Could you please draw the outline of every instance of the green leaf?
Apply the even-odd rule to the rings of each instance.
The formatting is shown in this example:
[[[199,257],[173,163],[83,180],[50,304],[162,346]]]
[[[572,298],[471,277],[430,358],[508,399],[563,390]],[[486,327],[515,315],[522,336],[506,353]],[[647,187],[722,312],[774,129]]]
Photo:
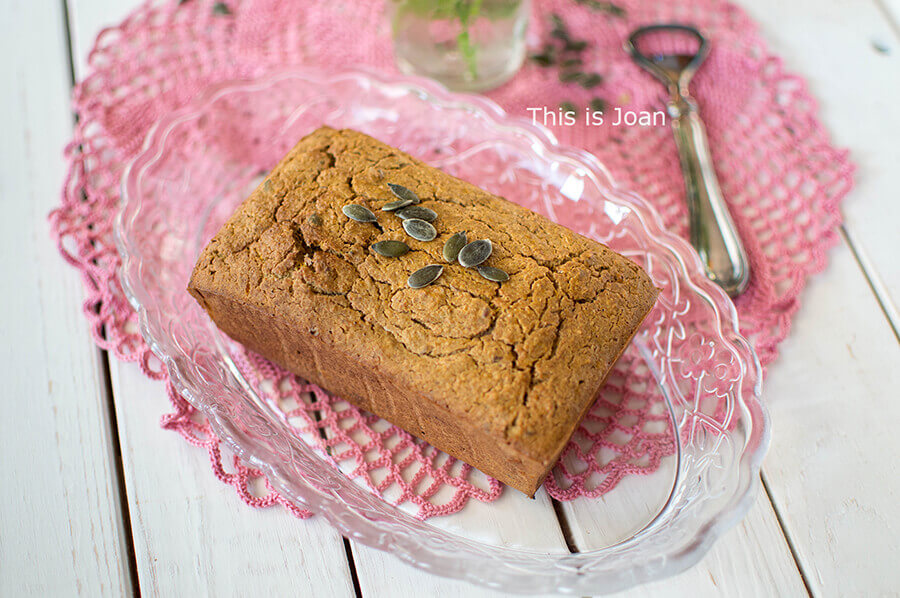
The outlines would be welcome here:
[[[598,12],[604,12],[612,16],[623,17],[626,15],[626,11],[621,7],[611,2],[605,2],[598,0],[575,0],[576,4],[589,7],[592,10]]]
[[[471,43],[468,29],[466,29],[457,36],[457,46],[466,63],[470,77],[474,79],[477,78],[477,72],[476,51],[475,46]]]

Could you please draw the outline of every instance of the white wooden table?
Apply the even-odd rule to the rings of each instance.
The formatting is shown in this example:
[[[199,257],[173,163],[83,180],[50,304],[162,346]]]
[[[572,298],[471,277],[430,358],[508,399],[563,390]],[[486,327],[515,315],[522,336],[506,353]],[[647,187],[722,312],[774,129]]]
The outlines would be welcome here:
[[[0,421],[0,596],[210,595],[387,596],[488,596],[499,595],[421,573],[382,553],[342,539],[319,517],[301,523],[277,509],[257,511],[246,507],[210,474],[206,456],[157,425],[167,406],[162,385],[144,378],[134,365],[121,363],[93,346],[81,310],[81,284],[75,271],[62,262],[49,238],[46,215],[58,201],[64,165],[61,150],[73,131],[69,95],[73,79],[82,77],[87,53],[100,28],[117,22],[138,3],[132,0],[0,0],[0,72],[5,88],[0,95],[0,190],[5,216],[0,223],[3,287],[0,296],[0,365],[5,393]],[[674,578],[632,590],[629,595],[713,596],[767,595],[868,596],[900,594],[900,190],[900,0],[742,0],[791,70],[807,75],[836,144],[850,148],[859,167],[856,188],[845,202],[841,244],[830,252],[828,270],[812,279],[778,361],[770,369],[764,393],[772,414],[774,439],[763,470],[763,490],[745,521],[725,535],[697,566]]]

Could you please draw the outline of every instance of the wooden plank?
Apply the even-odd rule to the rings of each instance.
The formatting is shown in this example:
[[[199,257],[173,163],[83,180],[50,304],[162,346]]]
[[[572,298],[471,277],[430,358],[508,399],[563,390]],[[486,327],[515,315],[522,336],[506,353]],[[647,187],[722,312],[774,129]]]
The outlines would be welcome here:
[[[765,468],[769,489],[813,592],[834,595],[884,595],[896,592],[900,579],[895,563],[900,559],[897,536],[900,511],[895,498],[900,490],[899,448],[893,426],[900,415],[895,389],[900,381],[900,349],[879,308],[883,308],[898,330],[897,308],[900,289],[896,227],[900,208],[894,198],[900,182],[898,149],[890,133],[900,130],[900,118],[892,103],[900,93],[900,48],[896,27],[873,2],[800,1],[788,3],[761,0],[747,7],[762,23],[775,50],[787,56],[788,67],[803,72],[821,103],[823,117],[838,144],[849,146],[860,168],[856,188],[844,205],[847,232],[868,278],[879,293],[879,306],[846,245],[831,252],[829,270],[812,280],[778,363],[770,371],[766,393],[777,432]],[[895,10],[896,2],[881,4]]]
[[[858,301],[865,321],[854,315],[853,323],[880,334],[866,346],[893,357],[896,347],[879,309],[846,244],[830,258],[843,260],[845,279],[830,265],[826,281],[815,281],[821,304],[818,316],[808,316],[810,298],[800,315],[806,322],[818,322],[805,331],[795,325],[788,343],[801,349],[783,355],[771,368],[764,396],[774,407],[775,446],[766,463],[771,489],[804,569],[812,570],[810,584],[814,592],[878,594],[898,579],[889,563],[897,557],[893,550],[868,560],[855,557],[869,537],[882,549],[897,530],[880,530],[844,504],[867,504],[875,498],[863,489],[863,480],[880,478],[886,472],[841,457],[837,439],[831,444],[842,467],[809,471],[801,456],[828,434],[836,439],[851,434],[859,437],[865,449],[879,454],[888,451],[887,463],[897,454],[897,443],[886,441],[887,424],[870,437],[861,424],[851,432],[833,423],[824,430],[798,418],[787,424],[779,418],[779,407],[791,410],[806,396],[829,396],[838,401],[833,372],[844,375],[837,355],[828,368],[812,356],[818,350],[832,356],[853,339],[832,334],[831,322]],[[900,172],[896,167],[900,151],[887,131],[900,131],[900,113],[893,109],[893,98],[900,96],[900,47],[895,33],[873,2],[844,3],[837,0],[803,0],[787,3],[770,0],[743,3],[748,11],[758,19],[775,52],[785,56],[787,68],[808,77],[813,92],[821,102],[821,116],[833,134],[835,143],[850,148],[859,167],[856,188],[844,204],[846,223],[855,250],[886,312],[897,327],[897,300],[900,296],[900,271],[895,262],[899,247],[894,229],[900,213],[895,190],[900,187]],[[770,582],[798,581],[787,559],[784,543],[770,537],[768,546],[748,537],[741,541],[745,548],[734,551],[748,566],[737,569],[753,571],[751,554],[776,549],[777,558],[768,565]],[[883,358],[852,375],[840,405],[863,396],[859,389],[878,379],[880,367],[891,369]],[[808,372],[802,379],[815,381],[815,391],[795,386],[787,390],[783,381],[799,372]],[[872,516],[896,519],[897,509],[883,499]],[[699,566],[672,582],[698,574],[719,549],[719,545]],[[842,468],[852,469],[858,484],[841,484]],[[748,586],[737,584],[728,595],[743,587],[763,592],[766,586],[750,578]],[[844,561],[866,562],[851,574],[840,564]],[[877,416],[880,422],[896,421],[892,410]],[[832,521],[834,512],[848,512],[838,527]],[[833,422],[842,422],[837,408],[829,414]],[[821,322],[829,322],[828,335],[821,332]],[[573,532],[582,534],[577,517]],[[774,513],[767,508],[770,529]],[[887,45],[887,55],[876,46]],[[781,453],[792,455],[786,462]]]
[[[896,224],[900,219],[900,203],[896,199],[896,192],[900,187],[900,146],[894,140],[900,129],[900,112],[896,108],[896,98],[900,97],[900,35],[874,0],[847,2],[841,0],[756,0],[746,3],[746,9],[760,22],[773,51],[785,57],[787,68],[807,78],[813,93],[820,103],[820,115],[838,146],[848,147],[858,167],[855,188],[843,204],[846,231],[896,331],[900,331],[900,268],[896,259],[900,252]],[[884,5],[896,8],[897,0]]]
[[[800,596],[807,592],[767,496],[761,491],[754,506],[743,522],[725,534],[700,563],[680,575],[617,594],[617,596],[655,596],[662,595],[685,596],[753,596],[770,595],[777,590],[781,595]],[[404,564],[392,564],[395,559],[376,550],[354,544],[353,551],[363,596],[408,595],[476,597],[490,598],[505,595],[500,592],[475,587],[463,582],[436,578]],[[640,510],[647,505],[647,493],[638,481],[623,489],[624,497],[612,498],[616,491],[599,500],[616,513]],[[575,503],[564,503],[564,507],[576,543],[583,549],[602,546],[604,542],[587,540],[584,533],[609,534],[609,529],[588,528],[577,516],[597,510],[573,511],[569,506]],[[505,516],[516,513],[504,501],[511,492],[494,504],[485,506]],[[525,511],[518,511],[521,521],[533,522]]]
[[[729,530],[697,565],[679,575],[617,594],[617,596],[653,596],[665,591],[678,596],[756,596],[771,595],[776,589],[784,595],[797,596],[805,594],[802,577],[792,556],[772,505],[764,492],[760,492],[753,507],[746,517],[735,529]],[[674,475],[675,458],[668,458],[657,472],[649,476],[633,476],[623,479],[614,490],[596,500],[603,505],[599,509],[595,501],[578,500],[563,503],[562,508],[577,549],[584,551],[602,548],[628,537],[639,530],[660,511],[668,497]]]
[[[900,35],[900,0],[875,0],[891,24],[897,34]]]
[[[549,497],[544,490],[540,490],[534,501],[507,487],[500,498],[492,503],[471,502],[461,511],[453,515],[433,518],[430,522],[439,528],[496,545],[545,551],[549,553],[567,554],[568,550]],[[406,564],[390,554],[353,542],[353,556],[363,596],[431,596],[469,598],[487,598],[499,596],[498,592],[460,581],[435,576]]]
[[[62,147],[71,135],[72,117],[69,107],[69,67],[61,3],[55,2],[30,3],[1,0],[0,5],[0,76],[13,88],[0,95],[0,193],[4,209],[0,238],[0,251],[4,257],[3,290],[0,299],[0,355],[5,391],[4,412],[0,420],[0,452],[4,469],[3,492],[0,509],[0,596],[53,596],[57,595],[120,596],[131,592],[125,537],[108,406],[100,359],[80,310],[82,293],[79,275],[63,262],[49,236],[47,213],[57,204],[63,170]]]
[[[573,541],[578,549],[583,552],[603,548],[627,538],[641,529],[663,508],[672,487],[675,463],[674,457],[664,458],[659,469],[649,476],[626,476],[613,491],[595,499],[579,499],[560,503]]]
[[[542,488],[533,500],[510,488],[506,488],[496,502],[486,503],[473,499],[460,511],[451,515],[429,518],[429,524],[445,532],[491,545],[568,555],[569,551],[550,498]],[[353,559],[360,588],[364,596],[404,596],[420,594],[428,596],[462,596],[474,598],[496,596],[495,592],[466,583],[432,575],[405,563],[386,552],[371,548],[357,542],[351,542]],[[356,462],[350,460],[340,465],[348,473],[353,471]],[[357,441],[366,442],[368,438],[361,434]],[[404,504],[405,511],[414,512],[414,508]]]
[[[697,565],[674,577],[644,585],[615,595],[620,598],[631,597],[650,597],[662,595],[701,597],[782,596],[803,596],[807,594],[802,578],[793,559],[768,497],[761,491],[746,518],[735,528],[727,532]]]
[[[321,516],[305,520],[295,519],[282,508],[251,509],[239,499],[232,488],[219,482],[211,473],[206,453],[183,442],[177,433],[161,429],[158,422],[169,407],[163,383],[146,378],[134,364],[111,362],[112,380],[141,593],[152,596],[206,595],[219,596],[355,596],[342,539]]]
[[[900,383],[900,351],[846,243],[832,253],[833,264],[825,274],[814,279],[810,295],[778,362],[772,366],[765,392],[777,433],[765,467],[770,488],[813,593],[844,595],[880,595],[895,590],[900,579],[894,564],[900,556],[896,541],[900,511],[894,499],[900,489],[900,468],[895,464],[900,453],[892,427],[900,418],[900,410],[890,390]],[[728,533],[696,567],[674,578],[622,594],[645,595],[664,588],[678,595],[767,595],[776,590],[787,596],[806,591],[769,502],[764,493],[740,527]],[[602,546],[631,530],[612,527],[617,517],[604,517],[602,522],[593,519],[594,509],[580,509],[578,502],[563,505],[577,545],[582,549]],[[647,500],[646,482],[636,481],[603,497],[613,514],[654,513],[660,503]],[[663,475],[656,483],[662,497],[668,479]],[[633,494],[633,501],[616,495],[620,489]],[[864,407],[852,407],[854,399],[864,402]]]
[[[212,474],[205,453],[184,443],[175,433],[159,429],[159,419],[168,407],[163,384],[147,380],[134,365],[111,360],[112,384],[119,427],[140,588],[145,595],[248,595],[261,591],[281,595],[354,596],[354,590],[343,542],[323,518],[299,521],[280,508],[253,510],[242,503],[231,488],[220,483]],[[111,0],[79,0],[70,2],[70,22],[78,77],[85,76],[87,54],[100,28],[115,24],[140,3]]]
[[[900,448],[896,427],[900,419],[900,402],[896,401],[900,382],[900,348],[860,270],[845,245],[832,253],[828,271],[812,280],[776,367],[771,368],[766,391],[776,432],[764,470],[771,495],[814,593],[825,595],[890,595],[900,587],[900,545],[897,541],[900,530]]]
[[[121,22],[135,9],[142,4],[141,0],[65,0],[68,7],[69,26],[72,48],[72,55],[76,79],[81,81],[87,74],[87,59],[98,34],[104,28],[113,26]]]

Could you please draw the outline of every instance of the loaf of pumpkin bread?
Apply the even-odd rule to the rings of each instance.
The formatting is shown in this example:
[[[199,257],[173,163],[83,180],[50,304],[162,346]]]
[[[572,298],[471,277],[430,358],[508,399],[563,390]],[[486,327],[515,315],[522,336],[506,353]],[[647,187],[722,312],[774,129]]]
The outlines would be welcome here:
[[[303,138],[273,170],[201,252],[188,289],[221,330],[250,349],[361,408],[378,415],[529,496],[536,492],[597,394],[605,378],[655,302],[657,290],[640,267],[606,247],[570,231],[526,209],[444,173],[396,149],[360,133],[323,127]],[[382,211],[414,196],[434,214],[435,240],[418,240],[407,233],[397,212]],[[447,261],[443,252],[447,239],[464,231],[468,242],[490,239],[492,250],[481,270]],[[379,254],[372,245],[383,240],[403,241],[410,250],[394,258]],[[426,286],[411,285],[410,274],[431,264],[444,266],[426,271]]]

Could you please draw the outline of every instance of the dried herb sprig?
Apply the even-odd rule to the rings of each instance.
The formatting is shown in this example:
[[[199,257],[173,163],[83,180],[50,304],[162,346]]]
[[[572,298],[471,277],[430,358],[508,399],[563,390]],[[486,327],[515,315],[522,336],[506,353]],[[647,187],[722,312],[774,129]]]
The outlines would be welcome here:
[[[602,84],[604,79],[600,73],[582,70],[584,63],[582,54],[589,44],[586,40],[573,39],[563,19],[557,13],[552,13],[549,18],[551,23],[550,38],[539,52],[530,56],[531,60],[542,67],[559,66],[558,77],[561,83],[576,84],[585,89],[592,89]],[[625,13],[621,8],[611,3],[592,1],[575,0],[596,10],[602,10],[620,16]],[[577,112],[577,107],[571,101],[563,101],[559,107],[565,112]],[[591,100],[591,109],[596,111],[594,107],[602,104],[605,108],[606,102],[596,97]]]
[[[212,6],[212,11],[214,15],[227,16],[232,14],[231,10],[227,4],[223,2],[217,2]]]

